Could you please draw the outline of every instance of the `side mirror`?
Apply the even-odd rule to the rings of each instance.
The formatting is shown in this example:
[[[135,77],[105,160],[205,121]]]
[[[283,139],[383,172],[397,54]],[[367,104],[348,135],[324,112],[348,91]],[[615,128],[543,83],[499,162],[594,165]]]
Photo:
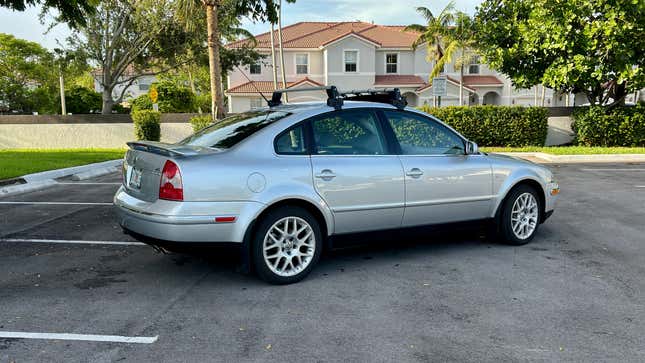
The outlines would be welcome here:
[[[466,154],[469,155],[474,155],[479,153],[478,146],[475,142],[470,141],[466,141]]]

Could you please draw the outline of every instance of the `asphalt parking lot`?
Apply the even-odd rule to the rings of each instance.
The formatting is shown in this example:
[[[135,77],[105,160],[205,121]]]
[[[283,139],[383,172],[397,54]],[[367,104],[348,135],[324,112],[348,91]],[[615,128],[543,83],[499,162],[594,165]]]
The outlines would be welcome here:
[[[328,254],[305,281],[291,286],[270,286],[253,277],[236,272],[234,251],[220,250],[190,255],[163,255],[144,245],[115,243],[135,241],[121,233],[110,203],[121,179],[116,174],[81,182],[70,181],[44,190],[0,199],[0,332],[26,332],[43,334],[42,338],[61,337],[46,334],[81,334],[89,340],[0,338],[0,362],[83,361],[102,362],[123,361],[188,362],[209,361],[534,361],[645,361],[645,164],[573,164],[552,166],[563,190],[554,215],[540,230],[532,244],[515,248],[484,240],[477,231],[431,234],[411,240],[400,238],[361,247],[344,249]],[[116,336],[125,341],[97,342],[105,336]],[[109,244],[82,244],[86,241],[105,241]]]

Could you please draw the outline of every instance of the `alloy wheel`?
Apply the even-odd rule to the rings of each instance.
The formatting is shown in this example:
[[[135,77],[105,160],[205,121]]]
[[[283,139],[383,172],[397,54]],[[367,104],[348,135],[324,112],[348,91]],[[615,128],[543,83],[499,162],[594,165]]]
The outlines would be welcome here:
[[[289,216],[276,221],[269,229],[264,238],[263,243],[263,256],[267,266],[272,272],[279,276],[284,277],[294,276],[306,269],[313,259],[316,246],[315,235],[312,228],[307,221],[299,217]]]
[[[523,240],[528,238],[533,234],[537,227],[538,223],[538,204],[533,194],[527,192],[519,195],[513,205],[511,215],[511,221],[510,221],[513,233],[517,238]]]

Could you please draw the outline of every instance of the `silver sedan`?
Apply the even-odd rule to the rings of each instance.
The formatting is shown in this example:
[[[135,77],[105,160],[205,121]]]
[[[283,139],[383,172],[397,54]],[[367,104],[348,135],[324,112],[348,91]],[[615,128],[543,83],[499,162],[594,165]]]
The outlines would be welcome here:
[[[243,245],[252,267],[264,281],[281,284],[299,281],[311,271],[332,235],[479,220],[493,221],[499,239],[513,245],[525,244],[533,239],[540,224],[551,215],[559,188],[552,174],[546,167],[510,157],[479,152],[477,146],[437,119],[415,109],[377,102],[347,101],[341,107],[319,103],[279,105],[232,116],[200,131],[177,144],[131,142],[123,164],[123,184],[114,197],[120,224],[126,232],[151,245],[187,242],[231,242]]]

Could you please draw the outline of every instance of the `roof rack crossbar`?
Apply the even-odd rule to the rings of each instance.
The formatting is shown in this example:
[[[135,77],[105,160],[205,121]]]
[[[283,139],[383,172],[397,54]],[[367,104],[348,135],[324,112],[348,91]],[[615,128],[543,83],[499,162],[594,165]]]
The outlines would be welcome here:
[[[281,98],[283,93],[314,91],[325,91],[327,95],[327,105],[337,110],[341,109],[345,100],[368,101],[392,104],[399,109],[403,109],[408,105],[407,101],[398,88],[388,89],[376,89],[354,90],[347,92],[340,93],[336,86],[331,86],[300,88],[275,90],[272,95],[272,99],[268,101],[268,107],[274,107],[282,104]]]
[[[281,98],[283,93],[301,92],[312,91],[327,91],[328,96],[329,98],[329,90],[333,87],[335,90],[335,86],[322,86],[320,87],[314,87],[298,88],[280,89],[273,91],[272,97],[268,104],[269,107],[274,107],[282,104]]]

